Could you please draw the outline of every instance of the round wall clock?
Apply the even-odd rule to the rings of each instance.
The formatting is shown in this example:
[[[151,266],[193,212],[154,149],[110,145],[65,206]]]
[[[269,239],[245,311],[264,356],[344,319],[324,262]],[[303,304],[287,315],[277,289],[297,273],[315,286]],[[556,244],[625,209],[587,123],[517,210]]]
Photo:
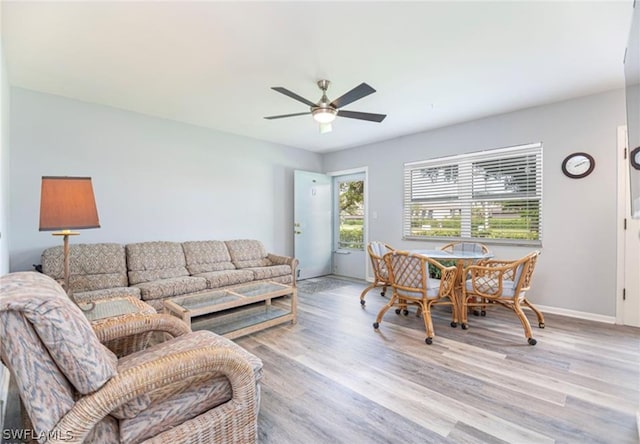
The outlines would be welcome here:
[[[594,158],[589,154],[581,152],[577,152],[569,155],[565,158],[562,164],[562,171],[567,177],[576,179],[579,178],[583,178],[589,175],[594,170],[595,164]]]
[[[631,151],[630,156],[630,160],[631,164],[635,169],[640,170],[640,146],[637,147]]]

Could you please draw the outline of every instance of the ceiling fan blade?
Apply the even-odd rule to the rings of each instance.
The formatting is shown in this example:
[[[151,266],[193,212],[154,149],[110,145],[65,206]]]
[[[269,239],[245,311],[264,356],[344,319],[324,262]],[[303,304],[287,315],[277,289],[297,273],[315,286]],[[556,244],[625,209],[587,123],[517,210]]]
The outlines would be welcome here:
[[[270,120],[284,118],[311,114],[311,112],[304,112],[300,113],[297,113],[284,115],[280,115],[264,117],[266,119]]]
[[[386,115],[382,114],[366,113],[362,112],[339,110],[337,114],[338,116],[343,117],[364,120],[375,122],[382,122],[386,117]]]
[[[305,104],[311,107],[315,107],[318,105],[306,99],[287,89],[283,87],[273,87],[270,89],[272,89],[285,95],[296,100]]]
[[[369,95],[377,91],[366,83],[362,83],[346,93],[340,97],[331,102],[331,106],[336,108],[340,108]]]

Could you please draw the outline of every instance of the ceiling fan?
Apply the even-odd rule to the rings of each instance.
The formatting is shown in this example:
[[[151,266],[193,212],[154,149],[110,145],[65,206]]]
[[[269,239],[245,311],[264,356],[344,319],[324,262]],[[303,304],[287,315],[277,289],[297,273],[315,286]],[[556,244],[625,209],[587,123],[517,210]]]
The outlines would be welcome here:
[[[311,114],[316,122],[320,123],[320,132],[323,133],[331,131],[331,122],[335,121],[336,116],[370,121],[375,122],[381,122],[385,119],[386,115],[343,110],[341,108],[373,93],[377,91],[366,83],[362,83],[338,98],[330,102],[326,95],[330,82],[327,80],[320,80],[316,83],[322,92],[322,96],[318,103],[314,103],[283,87],[272,87],[272,89],[307,105],[310,107],[310,111],[306,112],[265,117],[270,120]]]

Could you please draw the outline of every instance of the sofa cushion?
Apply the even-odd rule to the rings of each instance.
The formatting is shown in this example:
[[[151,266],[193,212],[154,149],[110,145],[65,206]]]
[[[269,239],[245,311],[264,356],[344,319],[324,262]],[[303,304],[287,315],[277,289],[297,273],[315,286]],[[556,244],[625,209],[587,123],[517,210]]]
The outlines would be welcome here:
[[[201,277],[185,276],[172,278],[155,280],[150,282],[143,282],[135,285],[140,291],[143,300],[154,300],[196,292],[207,289],[207,280]]]
[[[264,246],[260,241],[256,240],[240,239],[242,240],[235,240],[225,241],[232,261],[235,266],[240,269],[244,268],[269,266],[273,263],[267,258],[268,254]]]
[[[245,269],[244,270],[253,272],[254,280],[264,280],[271,279],[277,277],[289,275],[292,273],[290,265],[273,265],[275,266],[257,267],[253,267]]]
[[[186,266],[186,261],[183,249],[181,243],[173,242],[157,241],[159,242],[146,242],[130,244],[126,245],[126,256],[127,260],[128,274],[130,285],[159,280],[184,276],[190,276]]]
[[[197,276],[206,279],[208,288],[212,289],[254,281],[254,273],[249,270],[233,270],[213,271],[211,272],[198,274]]]
[[[222,241],[190,241],[182,244],[186,260],[186,265],[188,270],[191,275],[196,275],[213,271],[232,270],[236,268],[232,262],[226,244]]]
[[[81,292],[74,292],[73,295],[74,300],[79,303],[84,302],[94,301],[102,299],[108,299],[118,297],[132,297],[137,299],[141,299],[140,289],[136,287],[116,287],[112,288],[108,288],[97,290]]]
[[[95,244],[71,244],[69,256],[70,286],[75,292],[82,292],[117,287],[128,287],[125,250],[123,245],[112,243],[97,243]],[[64,278],[64,259],[62,246],[56,246],[44,250],[41,257],[43,273],[55,279],[60,280]]]

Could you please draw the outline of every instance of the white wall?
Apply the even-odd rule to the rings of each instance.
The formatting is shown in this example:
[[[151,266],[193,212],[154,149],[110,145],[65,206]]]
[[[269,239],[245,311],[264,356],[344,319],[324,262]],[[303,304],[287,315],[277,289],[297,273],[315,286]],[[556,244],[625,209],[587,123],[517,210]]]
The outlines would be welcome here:
[[[397,248],[430,248],[440,244],[402,240],[403,163],[449,155],[543,141],[543,247],[529,297],[538,304],[606,316],[615,317],[616,261],[616,148],[617,126],[625,123],[624,90],[610,92],[488,118],[356,148],[327,154],[324,159],[324,170],[328,172],[364,166],[369,167],[369,239],[386,241]],[[586,178],[577,180],[564,177],[560,167],[565,156],[574,151],[583,151],[594,155],[596,166],[594,172]],[[496,246],[491,248],[500,258],[515,258],[524,255],[531,248]],[[377,219],[371,217],[375,211]]]
[[[123,243],[157,240],[177,241],[214,239],[253,238],[262,240],[269,251],[291,255],[293,251],[293,169],[321,171],[321,156],[315,153],[106,107],[76,101],[13,87],[11,107],[11,271],[28,270],[39,262],[43,248],[61,244],[60,238],[38,230],[41,177],[45,175],[62,176],[91,176],[101,225],[100,229],[82,230],[80,235],[70,239],[72,243],[114,242]]]
[[[0,41],[0,276],[9,272],[9,166],[10,159],[9,154],[10,149],[9,140],[10,100],[9,87],[5,57],[3,46],[4,40]],[[2,5],[0,3],[0,18]]]

